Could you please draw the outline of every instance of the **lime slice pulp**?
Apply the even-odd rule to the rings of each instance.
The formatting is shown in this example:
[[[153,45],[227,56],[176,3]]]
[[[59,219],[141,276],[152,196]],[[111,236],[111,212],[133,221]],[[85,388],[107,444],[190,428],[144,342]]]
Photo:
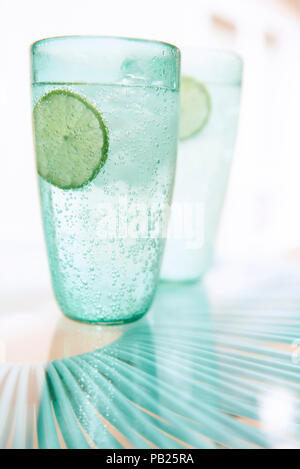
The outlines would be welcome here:
[[[101,115],[85,98],[66,90],[53,90],[41,98],[35,106],[33,111],[34,131],[38,174],[48,182],[62,189],[74,189],[82,187],[95,178],[106,161],[108,149],[108,133]]]
[[[193,78],[188,76],[182,76],[181,81],[180,115],[180,140],[184,140],[193,136],[203,129],[208,120],[211,110],[211,101],[209,93],[204,85]]]

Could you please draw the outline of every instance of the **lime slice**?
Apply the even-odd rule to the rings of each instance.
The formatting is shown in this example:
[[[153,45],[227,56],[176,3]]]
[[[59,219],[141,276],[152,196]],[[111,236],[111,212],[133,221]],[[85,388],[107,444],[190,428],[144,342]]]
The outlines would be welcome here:
[[[34,107],[33,113],[38,174],[50,183],[62,189],[74,189],[82,187],[95,178],[106,161],[108,149],[108,137],[105,125],[99,112],[81,96],[65,90],[54,90],[41,98]]]
[[[211,103],[210,96],[204,85],[193,78],[188,76],[182,76],[181,81],[181,91],[180,114],[180,140],[184,140],[196,134],[204,127],[208,120],[211,109]]]

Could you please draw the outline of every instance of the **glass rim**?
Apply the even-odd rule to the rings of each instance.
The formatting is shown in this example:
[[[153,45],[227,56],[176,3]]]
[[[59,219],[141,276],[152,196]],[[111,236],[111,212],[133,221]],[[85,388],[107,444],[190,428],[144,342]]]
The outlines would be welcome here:
[[[189,44],[180,44],[178,47],[181,52],[182,56],[184,54],[184,50],[193,50],[202,51],[208,53],[224,54],[226,56],[234,58],[238,60],[243,64],[244,62],[242,55],[232,49],[222,48],[201,46]]]
[[[212,84],[237,85],[242,85],[243,79],[243,72],[245,64],[244,59],[240,54],[231,49],[212,47],[206,47],[202,45],[178,43],[181,51],[181,62],[182,66],[181,71],[181,75],[188,74],[187,70],[189,70],[191,74],[198,71],[198,78]]]
[[[175,51],[180,54],[180,48],[173,44],[168,42],[152,39],[139,38],[135,37],[125,36],[103,35],[62,35],[58,36],[52,36],[44,38],[39,39],[30,44],[31,51],[37,46],[42,43],[54,42],[58,41],[71,39],[72,40],[76,39],[80,40],[84,40],[86,39],[90,40],[95,39],[95,40],[104,39],[113,39],[122,41],[135,42],[149,44],[160,45]]]

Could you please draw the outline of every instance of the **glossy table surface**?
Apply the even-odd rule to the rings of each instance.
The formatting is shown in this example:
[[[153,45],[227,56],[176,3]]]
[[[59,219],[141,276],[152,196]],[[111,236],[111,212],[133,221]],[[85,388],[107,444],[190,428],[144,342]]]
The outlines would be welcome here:
[[[300,265],[286,263],[278,265],[231,268],[225,266],[210,273],[203,284],[160,284],[152,309],[143,319],[126,326],[96,326],[77,323],[62,316],[49,290],[21,290],[2,295],[0,304],[0,448],[300,448]]]

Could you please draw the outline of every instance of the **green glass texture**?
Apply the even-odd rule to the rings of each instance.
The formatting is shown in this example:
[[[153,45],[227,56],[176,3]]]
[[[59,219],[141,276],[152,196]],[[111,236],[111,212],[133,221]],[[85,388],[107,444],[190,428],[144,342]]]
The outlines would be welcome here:
[[[179,98],[180,54],[177,48],[169,44],[151,41],[109,37],[61,37],[37,41],[32,47],[33,109],[48,93],[70,97],[79,96],[89,109],[94,109],[101,128],[106,130],[106,153],[101,162],[101,167],[94,169],[90,179],[86,178],[82,187],[64,189],[39,176],[39,182],[44,228],[54,291],[61,309],[67,316],[83,321],[117,323],[132,321],[143,315],[151,304],[157,283],[164,246],[163,238],[144,236],[129,237],[113,231],[112,214],[118,214],[123,210],[123,219],[138,230],[139,218],[135,209],[139,204],[149,208],[155,200],[154,218],[161,219],[161,207],[171,199],[176,161],[179,109]],[[41,113],[36,113],[34,121],[36,150],[44,146],[39,140],[39,136],[47,134],[47,127],[40,120]],[[63,174],[56,174],[56,181],[67,181],[68,173],[64,164]],[[49,128],[58,122],[46,108],[49,115]],[[75,121],[70,103],[70,126]],[[86,118],[85,112],[79,117],[79,122]],[[54,158],[62,160],[66,158],[59,154]],[[43,126],[43,134],[38,129]]]
[[[191,127],[191,133],[179,142],[176,177],[173,201],[174,206],[181,207],[183,214],[184,207],[188,207],[193,215],[189,236],[185,236],[184,227],[178,236],[169,236],[166,246],[161,276],[163,280],[180,281],[195,281],[202,278],[212,263],[214,246],[220,219],[229,176],[236,137],[238,124],[243,66],[242,61],[237,55],[223,51],[188,48],[182,47],[182,76],[187,77],[191,82],[196,82],[206,95],[198,104],[207,107],[206,112],[200,113],[199,129],[195,124],[196,131]],[[185,111],[197,115],[197,100],[193,101]],[[176,225],[175,211],[169,226]]]

